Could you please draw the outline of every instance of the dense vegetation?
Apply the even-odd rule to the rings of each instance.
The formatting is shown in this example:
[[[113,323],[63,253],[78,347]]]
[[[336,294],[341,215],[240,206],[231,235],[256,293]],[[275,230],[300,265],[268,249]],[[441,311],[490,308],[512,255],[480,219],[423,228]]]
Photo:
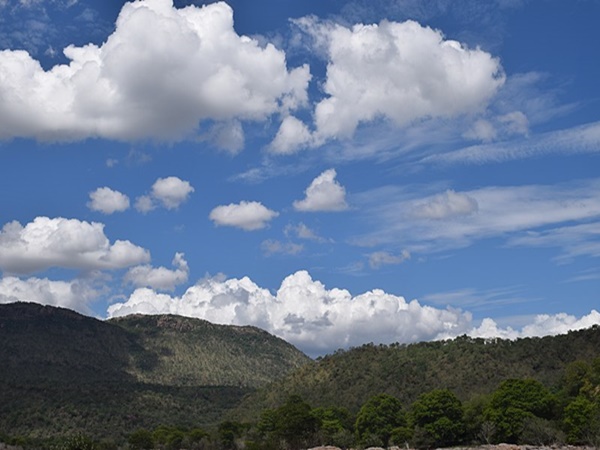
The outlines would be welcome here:
[[[225,421],[210,429],[167,426],[161,426],[151,429],[140,428],[130,433],[125,444],[120,447],[133,450],[152,449],[176,450],[180,449],[225,450],[298,450],[320,445],[334,445],[344,448],[360,448],[394,445],[422,449],[504,442],[518,444],[548,445],[565,444],[600,446],[600,357],[589,362],[577,361],[568,365],[556,386],[550,389],[538,381],[529,378],[504,380],[488,395],[474,397],[464,403],[449,389],[436,389],[423,393],[411,405],[405,405],[397,398],[388,394],[373,394],[354,415],[343,407],[333,406],[313,408],[298,395],[291,395],[280,406],[263,410],[258,420],[251,423]],[[51,448],[65,450],[97,450],[118,448],[116,443],[98,443],[84,436],[76,436],[53,442]]]
[[[255,389],[308,362],[309,358],[284,341],[256,328],[215,325],[201,320],[170,316],[135,316],[103,322],[65,309],[33,304],[18,303],[0,306],[0,432],[38,439],[69,433],[83,432],[94,438],[124,439],[126,434],[137,428],[173,424],[190,427],[217,423],[226,411],[239,403],[242,397]]]
[[[577,360],[590,361],[600,355],[600,326],[585,330],[571,332],[565,335],[521,339],[513,341],[497,339],[492,340],[476,339],[464,336],[448,341],[409,344],[377,345],[369,344],[323,357],[294,371],[271,386],[248,397],[233,417],[237,420],[252,420],[259,415],[261,410],[282,404],[290,394],[298,394],[313,406],[337,405],[346,408],[354,415],[373,394],[384,393],[396,397],[405,405],[411,404],[423,393],[440,388],[449,389],[462,401],[492,392],[503,380],[514,378],[522,379],[529,378],[537,380],[548,387],[557,385],[567,365]]]
[[[102,322],[65,310],[35,305],[19,304],[0,307],[0,427],[0,441],[60,450],[139,449],[204,449],[293,450],[323,444],[357,448],[375,445],[406,445],[422,448],[504,442],[538,444],[566,443],[600,446],[600,326],[562,336],[511,341],[459,338],[451,341],[388,346],[371,344],[330,355],[312,362],[288,344],[256,328],[219,326],[203,321],[172,316],[137,316]]]

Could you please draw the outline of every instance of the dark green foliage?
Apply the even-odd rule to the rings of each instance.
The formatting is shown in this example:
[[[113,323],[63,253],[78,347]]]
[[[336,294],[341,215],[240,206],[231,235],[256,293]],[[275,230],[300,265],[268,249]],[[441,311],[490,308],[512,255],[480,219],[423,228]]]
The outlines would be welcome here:
[[[275,434],[279,440],[286,442],[289,448],[294,449],[306,448],[312,441],[318,428],[318,420],[311,412],[311,407],[299,395],[291,395],[283,405],[275,410]]]
[[[35,439],[45,439],[77,433],[85,433],[98,440],[108,438],[123,442],[132,431],[140,428],[153,429],[163,422],[186,427],[204,426],[221,422],[225,412],[239,403],[243,396],[309,361],[307,357],[286,342],[256,328],[223,326],[196,319],[171,316],[135,316],[103,322],[65,309],[35,304],[17,303],[0,306],[0,431]]]
[[[438,389],[421,395],[416,402],[413,403],[410,410],[410,422],[412,426],[418,429],[421,436],[427,444],[425,447],[433,446],[438,447],[448,447],[458,443],[462,440],[465,430],[462,404],[455,394],[446,389]]]
[[[99,450],[99,446],[90,438],[82,434],[79,434],[74,436],[59,440],[62,441],[51,446],[51,450]]]
[[[261,410],[281,404],[289,393],[297,392],[313,406],[324,406],[335,405],[347,408],[351,414],[356,414],[360,408],[371,396],[384,392],[397,398],[406,406],[415,401],[420,394],[439,388],[451,389],[463,403],[476,395],[488,395],[504,380],[510,378],[534,378],[546,386],[556,386],[568,364],[578,360],[592,360],[600,355],[600,326],[590,329],[571,332],[565,335],[539,338],[529,338],[512,341],[499,339],[489,340],[460,337],[451,341],[410,344],[376,345],[370,344],[344,351],[339,351],[306,365],[295,371],[271,387],[247,398],[234,416],[239,420],[252,421],[258,417]]]
[[[356,419],[355,428],[357,437],[365,446],[380,445],[387,447],[393,432],[396,428],[404,426],[406,422],[401,402],[396,398],[387,394],[379,394],[370,398],[361,408]]]
[[[532,379],[510,379],[504,381],[492,395],[488,406],[484,413],[484,417],[495,425],[495,437],[497,441],[513,443],[519,442],[526,421],[535,418],[552,419],[556,399],[551,394],[540,382]]]
[[[139,429],[134,432],[128,437],[127,441],[129,445],[132,450],[144,450],[153,449],[154,445],[153,435],[149,430],[143,429]]]

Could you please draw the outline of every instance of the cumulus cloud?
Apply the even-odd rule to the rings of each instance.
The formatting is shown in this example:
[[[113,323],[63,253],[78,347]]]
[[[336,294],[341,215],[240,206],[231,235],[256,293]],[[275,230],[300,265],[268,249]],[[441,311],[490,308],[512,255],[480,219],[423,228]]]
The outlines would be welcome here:
[[[270,144],[269,149],[272,153],[279,154],[291,154],[296,152],[309,145],[313,139],[310,131],[304,123],[298,119],[292,116],[287,116],[282,122],[278,131],[274,139]]]
[[[231,204],[218,206],[211,211],[209,218],[218,226],[230,226],[240,228],[247,231],[251,231],[265,228],[271,220],[280,214],[267,208],[259,202],[252,201],[252,202],[243,201],[238,204]]]
[[[369,254],[369,264],[372,269],[377,269],[385,265],[393,265],[400,264],[406,260],[410,259],[411,255],[407,250],[403,250],[400,254],[396,255],[385,251],[380,251]]]
[[[75,310],[83,313],[90,314],[89,302],[97,298],[98,292],[92,288],[89,284],[78,280],[72,281],[53,281],[46,278],[42,279],[38,278],[30,278],[23,280],[19,278],[10,276],[8,277],[0,278],[0,303],[27,302],[32,302],[47,305],[63,307]]]
[[[142,213],[147,213],[155,209],[156,205],[151,196],[149,195],[142,195],[136,199],[135,205],[134,205],[136,210]]]
[[[463,193],[458,193],[453,190],[447,190],[443,193],[435,196],[429,199],[424,203],[418,205],[414,208],[413,213],[417,218],[432,219],[444,219],[449,217],[467,215],[474,213],[478,210],[478,204],[475,199]]]
[[[359,124],[385,118],[399,126],[405,126],[417,120],[437,117],[445,118],[482,111],[504,82],[505,78],[498,60],[480,49],[470,49],[458,42],[445,39],[441,32],[411,21],[401,23],[386,21],[371,25],[356,24],[351,28],[336,24],[319,22],[313,18],[304,18],[296,21],[299,26],[316,39],[317,45],[327,49],[328,61],[326,80],[322,88],[328,96],[317,104],[315,111],[316,139],[341,138],[351,137]]]
[[[552,315],[544,314],[536,315],[531,323],[524,326],[520,330],[516,330],[510,327],[502,328],[491,318],[487,318],[483,320],[480,326],[475,328],[468,333],[471,337],[493,338],[498,337],[508,339],[514,339],[526,337],[538,337],[552,335],[564,334],[571,330],[578,330],[588,328],[594,325],[600,325],[600,313],[593,309],[590,313],[579,318],[565,313],[560,313]]]
[[[0,232],[0,270],[12,273],[31,273],[54,267],[58,267],[85,270],[123,268],[149,261],[150,255],[148,251],[127,241],[119,240],[111,243],[104,233],[104,224],[63,218],[38,217],[24,226],[16,221],[5,224]]]
[[[173,297],[144,288],[138,289],[124,302],[111,305],[107,313],[112,317],[135,313],[154,314],[168,313],[201,318],[217,323],[241,325],[251,324],[267,330],[285,339],[312,354],[328,352],[337,348],[359,345],[369,341],[389,343],[397,341],[406,342],[435,339],[439,335],[447,333],[462,334],[470,329],[470,314],[450,309],[438,309],[422,305],[415,300],[408,302],[402,297],[375,290],[353,297],[346,289],[328,289],[321,283],[312,279],[306,271],[300,271],[285,278],[274,296],[269,290],[259,287],[248,278],[223,280],[219,278],[206,279],[191,287],[180,297]]]
[[[135,207],[139,212],[146,213],[156,208],[158,204],[169,210],[178,208],[183,203],[188,200],[189,197],[195,190],[188,181],[182,180],[177,177],[172,176],[164,178],[159,178],[153,185],[150,194],[142,195],[136,199]]]
[[[130,204],[129,198],[125,195],[118,191],[113,190],[107,187],[103,187],[97,189],[89,194],[91,200],[86,204],[91,210],[98,211],[107,215],[127,210],[129,208]]]
[[[176,253],[172,261],[172,265],[176,268],[173,271],[165,267],[161,267],[155,268],[149,265],[142,265],[130,268],[124,276],[124,281],[138,287],[147,287],[158,290],[165,291],[173,291],[177,285],[184,283],[188,280],[189,270],[188,264],[184,257],[184,253]]]
[[[314,179],[306,190],[304,199],[293,203],[294,208],[299,211],[339,211],[347,209],[348,206],[345,199],[346,192],[345,189],[336,179],[337,174],[335,169],[329,169],[324,172]]]
[[[189,196],[195,190],[188,181],[185,181],[173,176],[165,178],[160,178],[152,185],[152,197],[160,202],[166,209],[177,209],[181,204],[187,200]]]
[[[495,338],[493,337],[511,338],[556,334],[600,324],[600,314],[594,310],[588,315],[578,318],[565,314],[539,315],[520,330],[499,327],[493,319],[485,318],[479,326],[475,326],[470,313],[451,308],[436,308],[376,289],[353,297],[346,289],[328,288],[304,271],[298,271],[284,279],[275,293],[260,287],[247,277],[239,279],[207,278],[188,288],[182,296],[172,296],[144,288],[136,289],[126,301],[108,306],[108,316],[115,317],[136,313],[147,314],[174,314],[205,319],[214,323],[238,325],[253,325],[264,329],[290,342],[311,355],[323,354],[337,349],[361,345],[367,342],[384,343],[400,342],[404,343],[452,338],[465,334],[475,337]]]
[[[172,0],[141,0],[124,4],[119,14],[114,31],[101,46],[90,44],[80,47],[71,44],[62,51],[70,62],[46,70],[24,50],[5,50],[0,52],[0,98],[0,138],[30,137],[43,140],[72,140],[96,137],[124,140],[153,138],[171,140],[183,139],[196,131],[201,121],[226,122],[238,120],[263,120],[276,113],[284,114],[307,103],[307,88],[310,78],[308,66],[287,70],[285,53],[268,44],[261,46],[255,39],[238,35],[233,28],[233,11],[224,1],[200,7],[174,8]]]

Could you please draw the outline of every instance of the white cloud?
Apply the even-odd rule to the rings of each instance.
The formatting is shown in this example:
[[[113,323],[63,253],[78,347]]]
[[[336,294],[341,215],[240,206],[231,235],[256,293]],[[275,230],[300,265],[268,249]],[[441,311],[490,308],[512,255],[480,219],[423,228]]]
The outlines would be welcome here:
[[[269,239],[261,242],[261,248],[264,254],[268,256],[276,254],[283,254],[294,255],[299,253],[304,249],[303,245],[290,242],[282,242],[277,240]]]
[[[326,46],[329,60],[326,79],[323,88],[328,97],[317,104],[315,112],[316,139],[341,138],[351,137],[359,124],[385,118],[400,126],[405,126],[416,120],[439,117],[454,117],[483,110],[504,82],[504,76],[498,60],[480,49],[470,49],[458,42],[444,39],[442,33],[412,21],[402,23],[383,21],[377,25],[356,24],[351,29],[337,24],[320,23],[311,18],[305,18],[295,22],[316,39],[319,45]]]
[[[525,114],[520,111],[515,111],[502,115],[498,119],[501,123],[505,125],[508,134],[527,135],[529,132],[529,122]]]
[[[9,277],[0,278],[0,303],[27,302],[32,302],[47,305],[63,307],[75,310],[83,313],[90,314],[89,302],[97,298],[98,294],[91,286],[84,282],[78,281],[52,281],[48,279],[30,278],[23,280],[19,278]]]
[[[113,190],[107,187],[103,187],[97,189],[89,194],[90,196],[90,200],[87,205],[91,210],[98,211],[104,214],[112,214],[116,212],[121,212],[126,210],[129,208],[130,204],[129,198],[125,195],[118,191]]]
[[[470,215],[478,210],[478,204],[476,200],[463,193],[458,193],[453,190],[447,190],[443,193],[435,196],[416,206],[413,210],[414,216],[424,219],[433,219],[438,220],[456,216]]]
[[[182,180],[177,177],[172,176],[164,178],[159,178],[153,185],[150,194],[143,195],[137,198],[134,206],[139,212],[146,213],[155,209],[158,204],[169,210],[178,208],[183,203],[188,200],[189,197],[195,190],[188,181]]]
[[[259,202],[252,201],[252,202],[243,201],[238,204],[221,205],[212,210],[209,217],[217,226],[230,226],[240,228],[249,231],[261,229],[266,227],[268,222],[280,214],[267,208]]]
[[[594,122],[568,129],[553,131],[532,136],[524,140],[501,142],[471,146],[446,153],[439,153],[422,158],[421,163],[448,164],[489,164],[535,157],[550,154],[566,154],[564,155],[595,153],[600,152],[600,122]],[[507,122],[508,125],[518,127],[518,120],[515,115],[515,122]]]
[[[488,338],[497,337],[510,338],[556,334],[600,324],[600,314],[594,310],[589,315],[578,318],[566,314],[540,315],[517,332],[510,327],[500,328],[491,318],[484,319],[478,327],[473,326],[471,313],[448,307],[444,309],[423,305],[415,300],[408,302],[403,298],[377,289],[355,296],[346,290],[336,288],[328,289],[320,282],[312,279],[307,271],[298,271],[284,279],[276,293],[260,287],[247,277],[239,279],[207,278],[188,288],[182,296],[175,297],[144,288],[136,289],[126,301],[108,306],[108,316],[115,317],[136,313],[147,314],[174,314],[205,319],[214,323],[237,325],[254,325],[285,339],[309,354],[315,355],[331,352],[335,349],[361,345],[367,342],[382,343],[424,341],[451,338],[464,334]]]
[[[385,265],[396,265],[406,261],[411,258],[410,252],[403,250],[399,255],[395,255],[385,251],[380,251],[369,254],[369,264],[372,269],[377,269]]]
[[[337,174],[335,169],[328,169],[313,180],[305,192],[306,196],[303,200],[293,202],[294,208],[299,211],[339,211],[347,209],[348,206],[345,199],[346,192],[344,187],[340,183],[336,181]]]
[[[152,185],[152,197],[160,202],[166,209],[175,209],[188,199],[189,195],[195,190],[188,181],[181,180],[177,177],[172,176],[165,178],[160,178]]]
[[[308,128],[303,122],[292,116],[287,116],[282,122],[278,131],[274,139],[270,144],[269,149],[272,153],[279,154],[290,154],[295,153],[310,144],[312,140],[311,134]]]
[[[288,237],[294,234],[297,238],[301,239],[314,241],[322,243],[328,240],[320,236],[313,230],[303,223],[301,222],[297,225],[288,224],[284,229],[284,234]]]
[[[484,119],[477,119],[472,126],[464,135],[465,138],[483,141],[484,142],[489,142],[495,140],[497,136],[497,131],[493,124],[489,121]]]
[[[520,111],[515,111],[487,119],[479,119],[475,121],[471,127],[462,137],[469,139],[479,140],[486,143],[502,138],[508,138],[516,135],[523,136],[527,136],[529,132],[529,122],[525,114]]]
[[[84,270],[103,269],[118,269],[149,261],[150,255],[148,251],[127,241],[118,240],[111,244],[104,232],[104,225],[96,222],[87,222],[74,219],[38,217],[24,227],[16,221],[6,223],[0,232],[0,270],[12,273],[31,273],[54,267],[59,267]]]
[[[238,153],[243,149],[245,140],[243,127],[240,121],[236,120],[231,120],[233,121],[215,124],[211,129],[207,137],[211,142],[214,145],[218,148],[234,155]]]
[[[305,351],[313,354],[329,352],[337,348],[359,345],[369,341],[390,343],[395,341],[408,342],[433,339],[444,333],[460,334],[469,330],[470,315],[456,310],[434,308],[422,305],[415,301],[407,302],[401,297],[375,290],[353,297],[348,291],[341,289],[326,289],[322,283],[313,280],[307,272],[299,271],[285,279],[275,295],[253,283],[249,278],[223,280],[214,278],[201,281],[187,290],[181,297],[173,297],[145,289],[137,289],[126,302],[111,305],[108,312],[111,317],[135,313],[155,314],[168,313],[202,318],[217,323],[241,325],[251,324],[267,330],[298,346]]]
[[[156,205],[151,196],[149,195],[142,195],[136,199],[135,205],[134,205],[136,210],[142,213],[147,213],[155,209]]]
[[[565,313],[560,313],[552,315],[542,314],[535,316],[533,322],[523,326],[521,330],[516,330],[510,327],[502,328],[492,319],[488,318],[484,319],[479,327],[475,328],[468,333],[473,337],[492,338],[497,337],[509,339],[514,339],[526,337],[538,337],[552,335],[564,334],[571,330],[578,330],[588,328],[594,325],[600,325],[600,313],[593,309],[589,314],[579,318]]]
[[[359,245],[375,245],[392,244],[406,248],[413,253],[437,251],[466,246],[477,240],[494,237],[502,237],[514,245],[548,246],[551,242],[560,243],[568,254],[582,254],[583,246],[593,244],[598,235],[586,227],[556,232],[544,231],[544,228],[555,227],[572,221],[576,225],[581,225],[600,217],[600,178],[578,182],[549,185],[493,186],[459,193],[466,198],[455,203],[445,195],[422,198],[414,198],[407,190],[393,187],[362,193],[353,197],[353,201],[373,225],[370,231],[354,240]],[[467,214],[473,209],[467,197],[477,203],[477,214]],[[577,237],[578,241],[567,242],[567,233]],[[416,210],[427,214],[415,215]],[[593,254],[594,250],[585,254]]]
[[[562,254],[555,259],[560,262],[565,262],[575,257],[584,255],[595,257],[600,257],[600,222],[597,221],[589,223],[585,223],[555,228],[539,231],[530,231],[510,238],[508,244],[512,246],[539,247],[556,247],[561,248]]]
[[[137,287],[147,287],[158,290],[166,291],[170,291],[174,290],[176,286],[186,282],[189,274],[189,267],[183,253],[176,253],[172,261],[172,265],[176,268],[173,271],[165,267],[161,267],[155,268],[149,265],[142,265],[130,268],[124,276],[124,282],[132,284]]]
[[[6,50],[0,53],[0,98],[0,138],[29,137],[44,140],[72,140],[96,137],[124,140],[154,138],[172,140],[182,139],[195,132],[201,121],[228,122],[232,120],[263,120],[276,113],[284,114],[307,103],[307,87],[311,76],[307,65],[287,71],[285,53],[270,44],[262,46],[254,39],[238,35],[233,28],[233,11],[224,1],[200,7],[175,8],[171,0],[142,0],[124,4],[119,14],[114,31],[101,46],[90,44],[80,47],[72,45],[63,50],[70,64],[57,65],[46,71],[24,50]]]

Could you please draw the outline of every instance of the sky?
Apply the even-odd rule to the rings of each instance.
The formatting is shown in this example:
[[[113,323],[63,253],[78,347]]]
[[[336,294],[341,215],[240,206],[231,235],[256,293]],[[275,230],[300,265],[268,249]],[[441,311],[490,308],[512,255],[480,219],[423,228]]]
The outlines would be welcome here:
[[[218,323],[259,326],[315,356],[368,343],[414,342],[460,336],[512,338],[562,333],[600,323],[600,37],[598,0],[384,0],[231,0],[223,3],[182,0],[105,0],[0,0],[0,303],[27,301],[65,307],[102,319],[136,313],[186,315]]]

